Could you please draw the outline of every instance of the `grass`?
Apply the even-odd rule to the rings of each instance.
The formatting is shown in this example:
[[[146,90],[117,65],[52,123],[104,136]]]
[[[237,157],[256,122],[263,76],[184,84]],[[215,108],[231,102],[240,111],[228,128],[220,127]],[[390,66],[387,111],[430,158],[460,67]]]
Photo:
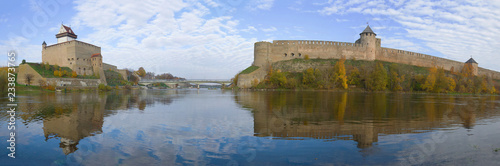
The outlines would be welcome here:
[[[108,86],[122,86],[127,84],[129,82],[125,80],[124,80],[121,74],[115,71],[111,70],[106,70],[104,71],[106,79]]]
[[[44,78],[72,78],[70,73],[74,72],[68,67],[59,67],[61,71],[66,71],[66,73],[69,73],[65,76],[61,77],[54,76],[55,66],[53,65],[49,65],[50,67],[47,71],[43,65],[36,63],[25,63],[29,65]],[[79,75],[75,78],[88,79],[99,79],[95,76],[91,75]]]
[[[247,68],[241,72],[239,73],[242,74],[247,74],[251,73],[256,70],[260,68],[257,66],[251,66]]]

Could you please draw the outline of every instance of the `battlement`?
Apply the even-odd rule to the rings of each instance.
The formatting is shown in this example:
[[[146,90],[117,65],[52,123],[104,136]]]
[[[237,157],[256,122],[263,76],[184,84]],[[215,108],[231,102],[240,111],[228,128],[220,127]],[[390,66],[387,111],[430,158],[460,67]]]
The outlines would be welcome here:
[[[382,47],[382,54],[387,53],[393,54],[397,54],[407,56],[413,56],[413,57],[426,59],[433,60],[439,60],[450,61],[460,63],[462,64],[464,62],[460,62],[448,59],[443,58],[430,55],[419,53],[409,51],[401,50],[397,49],[387,48]]]
[[[70,44],[82,45],[98,48],[100,49],[100,47],[84,42],[76,40],[71,40],[73,41],[68,41],[60,43],[55,44],[48,46],[45,47],[45,49],[52,48],[50,47],[55,47],[65,45],[72,45]]]
[[[311,40],[273,40],[273,45],[305,45],[312,46],[310,45],[321,46],[349,46],[360,47],[364,47],[364,45],[355,43],[343,42],[329,41]]]

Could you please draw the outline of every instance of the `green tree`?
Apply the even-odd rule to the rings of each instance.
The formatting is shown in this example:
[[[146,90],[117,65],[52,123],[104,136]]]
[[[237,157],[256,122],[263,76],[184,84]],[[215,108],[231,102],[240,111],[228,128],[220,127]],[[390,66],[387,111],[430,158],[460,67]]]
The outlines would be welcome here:
[[[306,86],[313,88],[317,88],[320,84],[318,80],[319,76],[320,78],[320,73],[319,69],[307,68],[303,73],[302,83]]]
[[[270,81],[273,86],[280,88],[285,88],[287,85],[287,79],[284,73],[279,70],[271,72]]]
[[[394,91],[399,91],[403,90],[403,87],[401,85],[404,80],[404,75],[400,76],[399,75],[399,66],[396,64],[391,64],[389,67],[389,72],[390,72],[388,84],[389,89],[393,90]]]
[[[382,63],[378,62],[375,67],[375,70],[372,71],[369,77],[370,78],[366,80],[366,87],[369,89],[367,90],[377,91],[381,91],[386,89],[387,83],[387,71],[384,67]]]
[[[353,85],[359,85],[360,83],[360,72],[358,68],[357,67],[353,67],[355,68],[351,70],[348,78],[348,84]]]

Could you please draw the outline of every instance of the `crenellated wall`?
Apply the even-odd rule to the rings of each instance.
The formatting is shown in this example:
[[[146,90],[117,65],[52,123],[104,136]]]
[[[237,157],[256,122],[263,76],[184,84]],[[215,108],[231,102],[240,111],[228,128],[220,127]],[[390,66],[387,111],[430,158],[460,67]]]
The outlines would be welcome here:
[[[464,62],[460,62],[447,59],[433,56],[425,54],[418,53],[402,50],[387,48],[381,47],[378,51],[376,59],[382,61],[398,63],[411,65],[425,67],[442,67],[446,70],[450,71],[453,68],[454,71],[460,71],[464,65]]]
[[[274,40],[272,43],[263,41],[254,43],[254,60],[253,65],[261,67],[260,70],[267,71],[272,64],[276,62],[299,58],[304,58],[307,54],[311,60],[317,58],[326,59],[339,59],[343,57],[347,59],[365,60],[370,61],[377,60],[389,62],[405,64],[424,67],[442,67],[446,70],[460,71],[464,67],[465,63],[429,55],[396,49],[381,47],[381,39],[376,37],[376,35],[368,28],[360,34],[360,38],[354,43],[329,41],[307,40]],[[243,88],[248,88],[253,79],[263,80],[266,74],[259,71],[258,74],[241,74],[238,82],[241,82],[243,86],[237,85]],[[499,72],[477,67],[477,63],[473,63],[474,74],[490,76],[495,79],[500,79],[500,74]]]
[[[268,42],[258,42],[255,44],[254,55],[254,65],[262,67],[267,67],[271,64],[275,62],[292,59],[299,58],[304,58],[306,54],[312,59],[318,58],[327,59],[338,59],[343,56],[349,59],[355,58],[358,59],[366,59],[366,46],[360,44],[343,42],[325,41],[303,40],[274,40],[272,43]]]

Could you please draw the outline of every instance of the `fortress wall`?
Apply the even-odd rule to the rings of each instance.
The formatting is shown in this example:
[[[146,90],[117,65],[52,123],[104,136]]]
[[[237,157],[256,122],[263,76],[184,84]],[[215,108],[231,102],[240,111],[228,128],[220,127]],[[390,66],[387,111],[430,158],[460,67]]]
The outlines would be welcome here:
[[[74,48],[75,49],[71,49],[71,51],[75,51],[75,59],[73,64],[74,64],[72,69],[76,71],[78,74],[83,75],[84,73],[87,75],[92,75],[93,73],[91,62],[91,58],[92,54],[99,53],[101,53],[101,48],[90,44],[78,41],[75,41]]]
[[[276,40],[271,44],[272,48],[268,58],[270,63],[279,61],[292,59],[299,58],[304,58],[305,55],[307,55],[312,59],[318,58],[327,59],[340,59],[343,55],[348,59],[356,58],[357,59],[366,59],[366,55],[365,53],[366,47],[360,44],[350,43],[344,42],[322,41],[300,40]],[[287,54],[285,57],[285,53]]]
[[[256,78],[258,82],[262,82],[267,74],[267,72],[264,68],[260,67],[260,68],[256,70],[251,73],[247,74],[240,74],[238,77],[238,79],[237,86],[241,88],[248,88],[252,87],[252,83]]]
[[[62,67],[69,67],[73,70],[77,72],[78,75],[83,75],[85,70],[86,75],[93,75],[90,58],[92,54],[101,52],[101,48],[87,43],[75,40],[71,40],[73,41],[69,41],[48,46],[42,49],[42,61],[43,63],[47,62],[51,65],[58,65]]]
[[[112,65],[110,64],[105,63],[101,64],[103,65],[103,70],[110,70],[118,72],[117,66]]]
[[[18,68],[18,70],[17,83],[23,85],[27,85],[28,83],[26,79],[26,75],[29,74],[33,75],[33,77],[30,82],[30,85],[34,85],[39,86],[39,80],[45,80],[40,74],[33,69],[30,65],[26,64],[20,64]]]
[[[405,64],[418,66],[425,67],[443,67],[444,69],[449,71],[453,67],[455,71],[460,71],[463,66],[464,66],[464,62],[460,62],[442,58],[428,55],[424,54],[401,50],[388,48],[383,48],[383,47],[378,50],[378,54],[376,58],[378,60],[389,62]]]
[[[71,40],[70,42],[65,42],[52,45],[42,48],[42,62],[44,63],[48,63],[51,65],[56,65],[60,66],[69,67],[71,62],[66,59],[68,58],[60,58],[63,57],[74,57],[74,51],[71,51],[70,47],[71,48],[74,42],[72,44]]]
[[[500,79],[500,72],[495,71],[479,67],[478,68],[478,74],[479,76],[483,75],[494,78],[495,79]]]

